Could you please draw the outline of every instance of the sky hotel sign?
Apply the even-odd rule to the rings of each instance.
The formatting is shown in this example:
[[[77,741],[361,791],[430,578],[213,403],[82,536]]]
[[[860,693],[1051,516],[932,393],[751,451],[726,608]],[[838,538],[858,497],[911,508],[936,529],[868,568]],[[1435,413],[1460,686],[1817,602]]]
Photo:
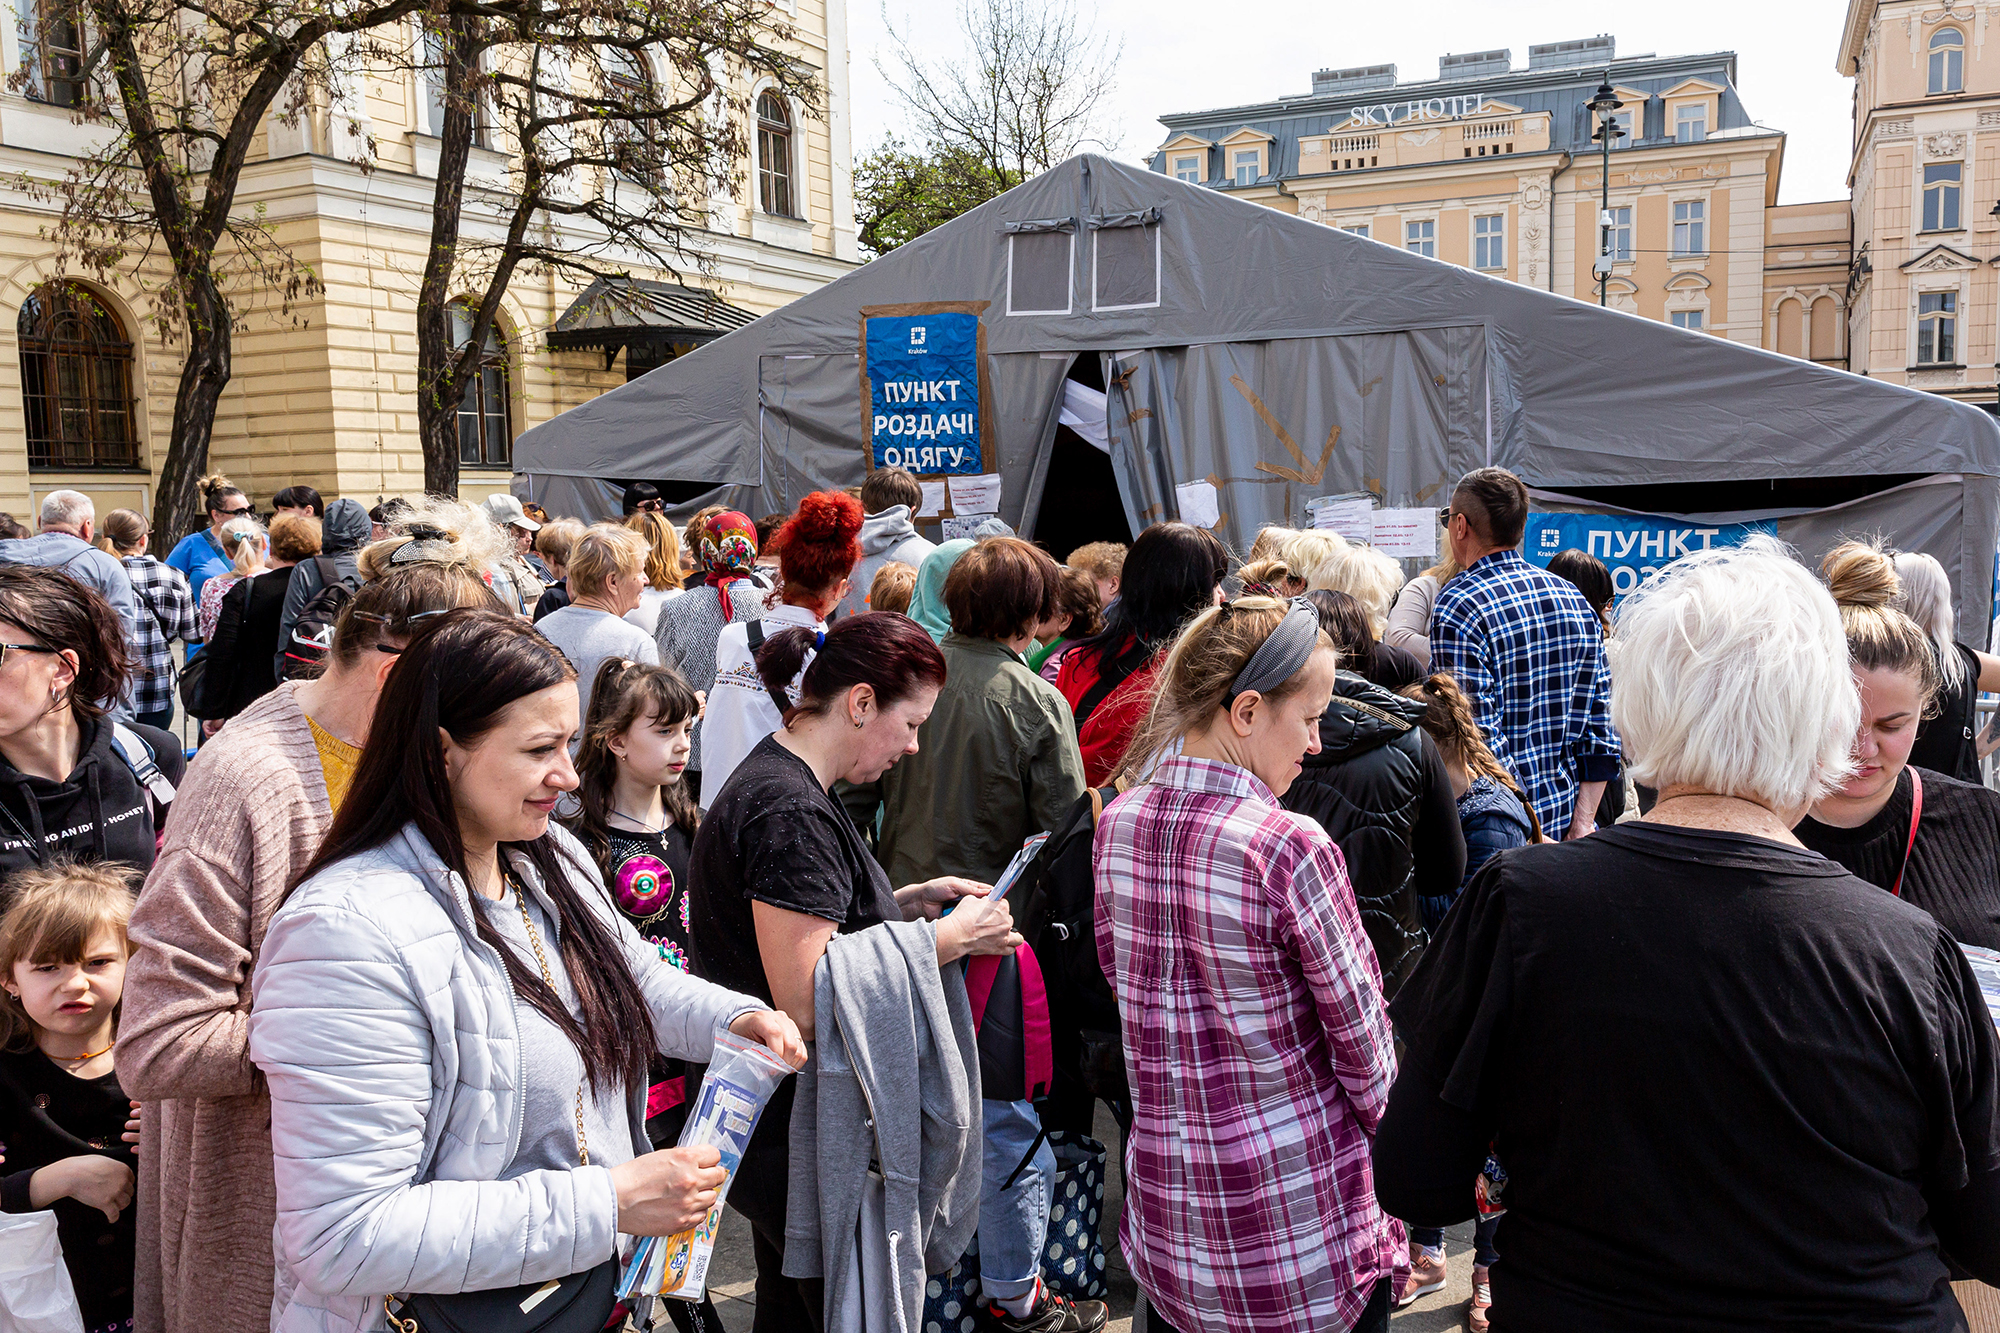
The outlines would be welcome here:
[[[1475,94],[1352,107],[1349,120],[1343,128],[1391,126],[1413,121],[1456,118],[1477,115],[1484,109],[1484,94]]]

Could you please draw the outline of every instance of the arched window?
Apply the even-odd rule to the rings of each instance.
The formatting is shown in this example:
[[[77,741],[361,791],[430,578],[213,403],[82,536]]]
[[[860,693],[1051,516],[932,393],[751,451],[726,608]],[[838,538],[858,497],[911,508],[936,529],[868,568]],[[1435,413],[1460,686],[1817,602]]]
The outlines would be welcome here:
[[[461,465],[473,467],[502,467],[511,465],[511,430],[506,351],[497,327],[488,329],[478,363],[465,384],[458,412]],[[470,342],[473,310],[462,303],[451,308],[453,348],[462,349]]]
[[[135,467],[139,464],[132,385],[133,347],[114,315],[82,286],[52,281],[35,290],[22,305],[18,326],[29,467],[61,469]]]
[[[1928,92],[1932,94],[1957,92],[1962,90],[1963,35],[1957,28],[1943,27],[1933,34],[1929,42]]]
[[[784,100],[774,92],[766,91],[758,97],[756,104],[759,200],[762,211],[768,214],[794,216],[792,178],[792,119]]]

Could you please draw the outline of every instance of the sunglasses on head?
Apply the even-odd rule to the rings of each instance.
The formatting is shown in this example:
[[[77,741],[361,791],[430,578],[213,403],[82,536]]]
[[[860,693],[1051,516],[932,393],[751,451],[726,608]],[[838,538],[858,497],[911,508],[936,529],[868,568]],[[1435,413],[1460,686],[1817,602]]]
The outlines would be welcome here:
[[[442,608],[413,614],[403,619],[400,630],[394,628],[396,622],[390,617],[372,613],[354,612],[355,618],[366,620],[379,624],[389,631],[407,637],[412,634],[421,622],[433,617],[445,615],[458,608]],[[389,655],[400,655],[405,648],[377,642],[376,650]]]

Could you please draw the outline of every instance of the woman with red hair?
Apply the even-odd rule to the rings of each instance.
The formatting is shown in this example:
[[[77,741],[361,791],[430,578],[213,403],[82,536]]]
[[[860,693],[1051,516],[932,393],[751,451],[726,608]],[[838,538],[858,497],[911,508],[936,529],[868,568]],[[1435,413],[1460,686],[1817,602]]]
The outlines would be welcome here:
[[[828,617],[848,591],[850,574],[862,555],[858,539],[864,516],[861,501],[842,492],[815,492],[804,497],[795,513],[778,529],[770,545],[779,556],[782,603],[758,620],[730,623],[721,630],[716,647],[716,677],[709,693],[704,724],[704,751],[698,800],[701,809],[708,809],[745,755],[782,725],[780,705],[760,679],[754,653],[766,638],[789,628],[802,627],[823,635]]]

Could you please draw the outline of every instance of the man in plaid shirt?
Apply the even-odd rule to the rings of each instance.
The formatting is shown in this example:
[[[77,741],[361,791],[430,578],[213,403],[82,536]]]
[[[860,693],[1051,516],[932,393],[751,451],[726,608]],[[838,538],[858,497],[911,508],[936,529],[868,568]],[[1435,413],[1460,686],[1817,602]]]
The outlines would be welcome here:
[[[1451,673],[1470,699],[1489,747],[1520,783],[1548,836],[1582,837],[1590,833],[1606,781],[1619,775],[1621,746],[1609,716],[1610,682],[1599,621],[1575,585],[1527,562],[1519,551],[1528,511],[1528,494],[1520,479],[1504,469],[1488,467],[1467,473],[1442,517],[1461,573],[1442,586],[1434,603],[1431,637],[1434,668]]]
[[[144,536],[136,550],[120,557],[141,604],[135,633],[134,712],[138,722],[166,729],[171,726],[174,706],[175,671],[171,643],[176,637],[184,641],[195,636],[197,629],[196,611],[187,581],[180,571],[145,554]]]

